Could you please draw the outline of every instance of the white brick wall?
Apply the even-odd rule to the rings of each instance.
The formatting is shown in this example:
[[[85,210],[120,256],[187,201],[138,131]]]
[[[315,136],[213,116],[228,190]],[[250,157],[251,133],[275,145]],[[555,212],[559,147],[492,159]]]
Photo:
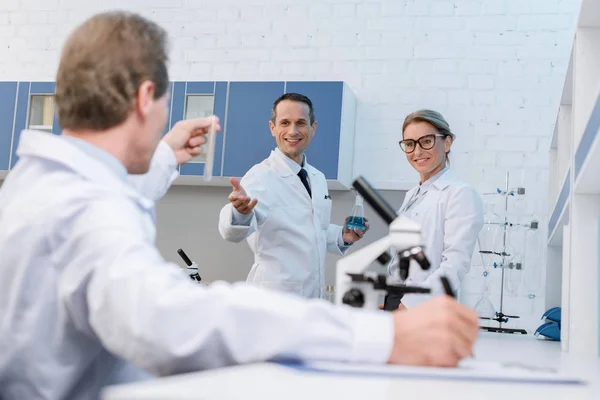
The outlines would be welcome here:
[[[447,117],[458,137],[453,152],[455,168],[481,190],[502,185],[506,168],[531,176],[530,198],[543,222],[547,220],[544,180],[539,178],[547,175],[547,139],[551,134],[568,60],[575,19],[579,8],[579,0],[299,0],[139,0],[133,1],[97,0],[92,3],[78,0],[3,0],[0,6],[0,80],[52,80],[56,69],[59,51],[65,36],[75,25],[96,11],[125,6],[154,19],[167,28],[173,39],[171,74],[173,79],[222,80],[346,80],[358,97],[355,174],[363,174],[375,182],[399,181],[399,188],[412,183],[414,177],[397,145],[403,116],[420,107],[436,108]],[[467,285],[464,291],[472,302],[480,287]],[[485,167],[485,175],[477,173]],[[523,315],[532,310],[523,308]]]

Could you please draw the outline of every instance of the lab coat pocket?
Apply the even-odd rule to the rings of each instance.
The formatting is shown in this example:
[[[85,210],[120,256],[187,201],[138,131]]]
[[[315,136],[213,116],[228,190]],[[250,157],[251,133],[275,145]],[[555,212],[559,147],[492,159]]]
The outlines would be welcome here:
[[[330,199],[323,199],[315,204],[315,212],[319,221],[321,229],[328,229],[330,222],[331,218],[332,202]]]

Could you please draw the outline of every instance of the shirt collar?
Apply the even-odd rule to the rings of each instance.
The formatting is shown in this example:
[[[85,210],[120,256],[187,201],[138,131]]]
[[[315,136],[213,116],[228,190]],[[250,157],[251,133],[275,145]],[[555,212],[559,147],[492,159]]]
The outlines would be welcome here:
[[[286,155],[278,148],[275,148],[275,153],[279,155],[282,160],[288,165],[294,174],[298,174],[302,168],[306,168],[307,164],[307,159],[305,153],[303,156],[303,161],[302,165],[300,165],[295,161],[290,158]]]
[[[440,171],[426,181],[422,184],[419,185],[419,190],[426,190],[440,178],[448,169],[447,165]]]
[[[88,142],[81,139],[65,135],[61,135],[62,138],[72,144],[90,157],[105,165],[121,179],[125,180],[127,176],[127,170],[118,159],[109,153],[98,147],[93,145]]]

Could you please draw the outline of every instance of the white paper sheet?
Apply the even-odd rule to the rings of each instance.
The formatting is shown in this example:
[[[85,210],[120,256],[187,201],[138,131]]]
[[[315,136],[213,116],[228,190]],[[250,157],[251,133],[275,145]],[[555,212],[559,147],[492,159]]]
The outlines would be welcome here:
[[[564,374],[554,369],[535,366],[520,362],[505,363],[470,360],[465,360],[456,368],[409,367],[405,366],[385,365],[356,364],[325,362],[312,362],[299,365],[299,369],[316,372],[327,373],[351,374],[405,378],[441,379],[464,380],[478,380],[504,382],[516,382],[570,384],[586,384],[584,380],[578,377]]]

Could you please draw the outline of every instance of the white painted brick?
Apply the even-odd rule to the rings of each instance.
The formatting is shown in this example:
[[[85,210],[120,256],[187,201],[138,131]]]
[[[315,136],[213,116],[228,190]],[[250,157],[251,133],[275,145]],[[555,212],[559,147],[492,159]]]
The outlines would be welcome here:
[[[434,60],[434,64],[433,67],[434,72],[456,72],[458,71],[459,63],[457,60],[450,59],[447,59],[443,60]]]
[[[383,73],[384,69],[384,65],[382,62],[374,61],[359,61],[357,64],[358,69],[361,74],[376,74]],[[397,72],[402,72],[402,70],[398,69]],[[394,66],[394,68],[399,68],[399,67]]]
[[[525,14],[532,14],[533,9],[532,6],[531,1],[509,1],[507,4],[507,10],[508,14],[518,14],[516,15]]]
[[[413,47],[411,43],[408,43],[408,37],[409,37],[406,33],[400,32],[392,32],[388,31],[379,33],[381,37],[381,46],[378,47],[387,48],[392,48],[397,47],[401,45],[404,47]]]
[[[275,61],[294,61],[311,60],[315,58],[318,53],[316,49],[312,48],[287,48],[283,49],[279,49],[271,54],[271,59]]]
[[[272,33],[263,33],[265,34],[260,34],[262,41],[261,45],[270,48],[276,49],[284,46],[284,36]]]
[[[415,22],[415,18],[407,17],[388,17],[376,19],[369,20],[367,25],[370,30],[377,31],[391,31],[396,32],[400,30],[409,31],[413,26]]]
[[[386,60],[409,59],[413,57],[414,51],[412,47],[404,46],[399,46],[396,48],[391,48],[370,46],[365,48],[366,52],[366,59],[371,60]]]
[[[498,62],[494,61],[478,59],[466,59],[460,61],[459,71],[466,73],[495,73],[498,69]]]
[[[328,19],[332,17],[332,6],[329,4],[320,3],[318,4],[311,4],[308,11],[309,11],[309,16],[314,18],[316,17],[317,18]]]
[[[283,64],[283,74],[287,76],[300,75],[305,74],[306,66],[304,63],[290,62],[288,62]]]
[[[334,4],[333,7],[333,18],[343,18],[354,17],[356,14],[356,5],[354,4]]]
[[[347,33],[341,33],[334,35],[333,36],[333,46],[353,46],[357,45],[358,39],[358,33],[349,32]],[[377,43],[373,44],[377,46]]]
[[[329,33],[321,32],[317,32],[315,33],[309,34],[308,39],[309,37],[309,45],[312,46],[319,47],[323,47],[332,45],[333,41],[333,35]]]
[[[481,167],[492,166],[496,165],[497,152],[488,150],[486,151],[480,151],[474,152],[473,157],[473,164]]]
[[[217,15],[217,19],[222,22],[225,21],[235,21],[240,19],[241,17],[241,11],[236,7],[230,7],[226,8],[223,8],[219,9]]]
[[[436,30],[439,31],[456,31],[461,30],[465,28],[465,20],[461,18],[455,17],[450,18],[446,17],[419,17],[414,19],[415,29],[419,30],[432,31]]]
[[[9,14],[6,12],[0,12],[0,25],[8,25],[9,21]]]
[[[215,77],[224,77],[231,76],[234,72],[236,68],[236,64],[232,62],[213,62],[213,72],[215,75]],[[226,78],[222,78],[220,79],[227,80]]]
[[[213,64],[204,62],[205,63],[195,63],[191,64],[191,68],[190,70],[192,75],[199,76],[197,75],[205,76],[210,75],[212,71],[212,65]]]
[[[29,21],[29,13],[25,12],[20,12],[16,11],[18,12],[10,12],[9,15],[9,23],[15,25],[23,25],[28,23]]]
[[[438,46],[442,45],[446,47],[453,44],[453,36],[447,32],[437,31],[432,31],[428,32],[424,32],[423,39],[415,43],[415,47],[419,48],[424,44],[423,41],[431,46],[434,45],[438,45]]]
[[[492,59],[502,60],[505,59],[512,59],[516,57],[517,50],[515,47],[495,46],[479,46],[475,45],[468,49],[468,58],[489,60]]]
[[[504,167],[524,167],[525,154],[518,152],[503,152],[498,154],[497,159],[497,165]]]
[[[380,3],[367,3],[363,2],[357,4],[357,17],[362,18],[378,17],[381,15],[387,15],[382,12],[382,7]],[[394,2],[391,4],[396,4],[400,2]]]
[[[236,49],[239,47],[240,43],[240,37],[236,35],[223,35],[216,38],[216,47],[220,49]]]
[[[553,15],[526,15],[518,17],[518,28],[521,30],[532,30],[543,31],[548,30],[552,31],[558,29],[569,29],[573,22],[570,18],[566,18],[562,15],[555,14]]]
[[[20,0],[3,0],[2,5],[2,9],[6,11],[14,11],[19,9],[20,5]]]
[[[486,138],[486,145],[489,150],[493,150],[501,152],[506,151],[512,151],[515,149],[519,149],[526,152],[535,152],[537,149],[537,139],[530,137],[512,137],[494,136]]]
[[[263,18],[263,7],[253,6],[255,7],[249,6],[251,7],[242,7],[240,15],[240,19],[253,21],[260,20]]]
[[[308,44],[309,38],[308,40],[308,35],[304,33],[291,33],[287,35],[285,35],[285,40],[284,42],[286,46],[307,46]]]
[[[365,52],[365,48],[359,47],[329,47],[327,48],[319,49],[317,57],[321,60],[329,60],[333,61],[338,60],[359,60],[364,59]]]
[[[454,15],[456,6],[454,2],[444,1],[436,1],[431,4],[430,15],[439,16],[450,16]]]
[[[515,18],[508,17],[504,15],[486,15],[475,18],[469,18],[467,24],[468,29],[475,31],[491,31],[495,32],[502,31],[509,31],[517,29],[517,19]]]
[[[465,57],[466,52],[465,48],[460,47],[456,46],[445,46],[422,44],[424,45],[415,46],[414,50],[414,54],[416,58],[423,59],[460,59]]]
[[[478,75],[472,74],[474,75],[469,75],[468,80],[468,88],[478,90],[482,89],[484,90],[487,89],[493,89],[495,85],[495,80],[493,75]]]
[[[494,0],[490,1],[486,1],[482,2],[482,13],[485,15],[505,15],[508,9],[506,0]]]
[[[381,9],[381,15],[385,17],[390,17],[390,16],[394,17],[398,16],[407,15],[407,3],[399,1],[383,1],[380,7]],[[357,15],[361,15],[360,13]]]
[[[471,95],[472,95],[470,91],[465,89],[455,89],[453,90],[449,90],[445,93],[447,93],[447,98],[449,103],[457,105],[467,105],[471,103]]]
[[[286,15],[291,17],[298,18],[303,18],[307,16],[308,14],[308,9],[304,5],[296,4],[291,4],[293,5],[286,6]]]
[[[60,8],[60,4],[59,0],[22,0],[20,1],[22,9],[45,10],[54,10]],[[5,0],[3,0],[2,4],[3,8]]]
[[[526,34],[522,32],[503,31],[501,32],[478,32],[473,34],[473,40],[474,44],[479,45],[489,45],[512,46],[517,46],[523,44],[527,38]]]
[[[429,1],[416,1],[412,1],[406,2],[406,15],[413,16],[424,16],[429,15],[430,11],[430,5]]]
[[[326,62],[316,61],[318,62],[313,62],[309,63],[307,67],[308,67],[307,71],[309,74],[313,74],[318,76],[321,75],[329,74],[331,71],[331,64],[330,62]]]
[[[382,70],[376,71],[377,66],[382,67],[383,72],[392,76],[401,73],[405,73],[408,71],[409,65],[408,61],[404,60],[395,60],[391,61],[387,61],[383,63],[379,62],[367,62],[364,64],[371,64],[371,69],[372,73],[380,72]]]
[[[378,32],[361,32],[356,34],[356,41],[359,46],[380,46],[382,41],[382,33]]]
[[[472,104],[481,105],[492,105],[496,103],[496,96],[494,90],[484,90],[472,92]]]
[[[245,76],[249,76],[251,75],[256,76],[259,72],[259,62],[257,61],[243,61],[245,62],[240,62],[236,63],[235,68],[235,72],[239,74],[241,74]]]
[[[473,16],[481,14],[482,8],[481,1],[472,1],[464,0],[455,3],[456,5],[455,14],[458,16]]]

